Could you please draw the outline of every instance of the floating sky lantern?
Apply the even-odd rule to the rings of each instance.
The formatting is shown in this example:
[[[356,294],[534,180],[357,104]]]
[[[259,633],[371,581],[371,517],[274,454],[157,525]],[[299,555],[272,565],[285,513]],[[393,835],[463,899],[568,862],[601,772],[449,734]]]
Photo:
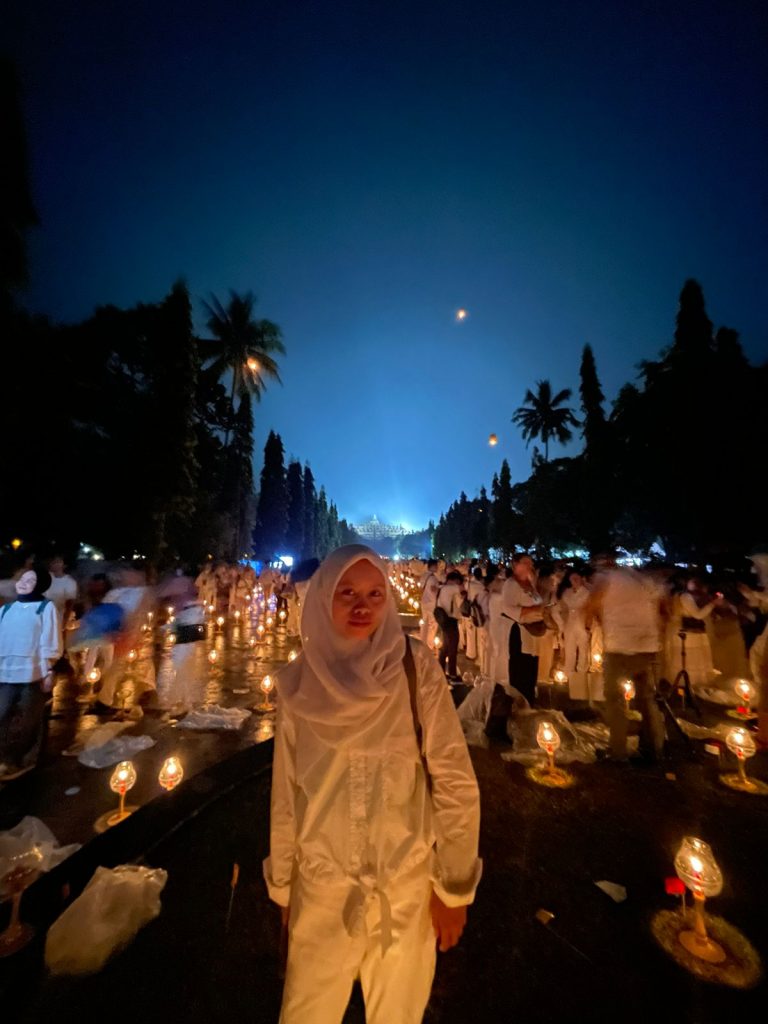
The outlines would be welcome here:
[[[468,315],[468,311],[464,308],[460,308],[456,311],[455,318],[457,322],[461,322],[467,319]]]
[[[489,434],[488,442],[489,446],[493,447],[498,444],[498,436],[494,433]]]

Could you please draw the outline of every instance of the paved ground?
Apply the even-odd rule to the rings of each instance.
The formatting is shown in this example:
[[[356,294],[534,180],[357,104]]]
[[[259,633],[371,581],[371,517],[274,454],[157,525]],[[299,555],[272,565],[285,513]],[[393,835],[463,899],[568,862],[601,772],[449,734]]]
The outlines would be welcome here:
[[[14,826],[24,814],[42,818],[62,844],[87,842],[93,835],[93,821],[116,801],[107,784],[112,768],[96,769],[81,765],[75,756],[92,730],[109,719],[89,714],[89,705],[78,701],[81,690],[63,680],[56,688],[48,738],[40,770],[0,788],[0,830]],[[178,728],[169,714],[150,709],[143,713],[135,706],[135,689],[129,676],[118,696],[118,706],[123,707],[128,717],[139,715],[122,736],[149,735],[156,741],[156,745],[133,756],[138,781],[130,794],[130,802],[141,806],[163,794],[156,779],[162,762],[171,754],[181,757],[187,779],[249,745],[271,738],[274,716],[255,713],[238,732],[201,732]],[[251,648],[249,641],[254,634],[246,623],[211,632],[205,650],[216,649],[219,657],[213,666],[203,657],[198,698],[227,707],[251,708],[263,699],[258,687],[264,675],[275,671],[293,647],[290,638],[279,637]],[[140,653],[138,672],[149,671],[161,678],[169,651],[148,642]]]
[[[711,840],[725,875],[725,887],[715,909],[743,930],[764,954],[768,951],[768,930],[762,897],[767,803],[723,790],[716,784],[711,764],[679,764],[674,782],[657,773],[599,764],[577,768],[579,786],[569,791],[549,792],[529,784],[520,766],[505,763],[493,749],[472,751],[483,795],[482,851],[486,871],[465,937],[457,950],[442,956],[427,1019],[430,1024],[466,1024],[471,1021],[520,1022],[684,1021],[705,1024],[757,1016],[766,995],[765,987],[746,993],[710,986],[690,978],[656,948],[649,934],[649,918],[656,909],[672,905],[662,886],[681,836],[692,831]],[[151,862],[170,872],[161,917],[142,932],[133,945],[99,975],[82,981],[42,981],[32,968],[26,983],[38,993],[19,1019],[25,1022],[180,1021],[197,1024],[243,1019],[274,1024],[279,1008],[276,919],[261,882],[260,863],[266,851],[269,780],[266,771],[230,793],[155,850]],[[592,884],[604,878],[626,885],[629,899],[617,905]],[[224,927],[233,862],[242,866],[229,933]],[[542,907],[557,915],[547,929],[533,915]],[[347,1015],[346,1024],[361,1024],[363,1017],[357,1000]]]
[[[605,764],[575,767],[580,785],[569,791],[541,790],[526,780],[522,766],[503,762],[498,746],[472,752],[483,798],[481,850],[486,871],[461,947],[441,957],[427,1024],[467,1024],[471,1022],[599,1022],[669,1020],[706,1024],[758,1016],[766,1000],[766,985],[745,993],[697,982],[658,950],[648,932],[651,914],[675,903],[663,892],[681,836],[693,833],[710,841],[724,873],[726,886],[711,908],[739,927],[768,959],[768,923],[763,892],[768,800],[733,793],[718,785],[716,760],[702,753],[695,761],[680,760],[660,771]],[[276,917],[262,885],[260,865],[267,848],[269,777],[266,769],[248,778],[197,814],[152,851],[151,863],[170,872],[161,916],[141,933],[131,947],[96,977],[75,981],[46,979],[41,967],[41,942],[14,958],[13,970],[0,970],[0,1006],[20,1008],[6,1019],[32,1024],[53,1021],[83,1024],[130,1021],[213,1024],[238,1018],[274,1024],[279,1006]],[[602,878],[627,886],[628,900],[618,905],[593,885]],[[224,928],[233,862],[242,866],[229,933]],[[359,999],[353,999],[345,1024],[363,1024]],[[766,755],[758,755],[749,767],[766,778]],[[547,928],[534,918],[539,908],[556,916]]]

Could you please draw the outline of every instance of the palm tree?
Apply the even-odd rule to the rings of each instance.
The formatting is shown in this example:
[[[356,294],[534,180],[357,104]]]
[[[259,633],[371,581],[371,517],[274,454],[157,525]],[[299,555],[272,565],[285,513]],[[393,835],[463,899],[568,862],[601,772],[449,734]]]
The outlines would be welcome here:
[[[250,291],[242,296],[230,290],[230,298],[226,307],[212,294],[210,303],[202,303],[208,315],[207,326],[214,338],[201,341],[201,354],[208,373],[216,379],[229,372],[232,376],[229,406],[229,415],[224,444],[227,449],[235,414],[235,397],[239,396],[242,402],[250,404],[252,395],[259,400],[269,378],[281,383],[277,364],[271,353],[285,354],[280,328],[267,319],[254,319],[253,312],[256,299]]]
[[[577,427],[580,423],[575,417],[571,408],[563,405],[572,395],[571,389],[563,389],[553,397],[550,381],[546,380],[536,381],[537,392],[533,393],[529,388],[524,397],[524,404],[516,410],[511,421],[522,428],[522,435],[527,445],[530,440],[540,437],[545,447],[545,461],[548,461],[549,441],[554,437],[560,444],[566,444],[573,436],[570,427]]]

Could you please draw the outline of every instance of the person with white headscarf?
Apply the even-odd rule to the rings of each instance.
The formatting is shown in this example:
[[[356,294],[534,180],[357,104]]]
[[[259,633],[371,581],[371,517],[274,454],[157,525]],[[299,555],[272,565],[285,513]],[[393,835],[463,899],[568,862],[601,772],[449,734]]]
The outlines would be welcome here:
[[[366,546],[350,545],[330,553],[312,579],[301,610],[302,655],[277,674],[278,709],[272,782],[270,855],[263,866],[269,895],[281,907],[288,930],[288,958],[280,1024],[340,1024],[356,978],[362,983],[368,1024],[418,1024],[422,1019],[434,976],[436,939],[444,951],[458,942],[482,869],[477,853],[479,825],[479,792],[465,742],[442,672],[427,649],[419,642],[405,640],[382,560]]]
[[[52,583],[50,573],[42,567],[33,567],[22,574],[15,584],[16,600],[0,608],[0,782],[17,778],[34,768],[43,738],[45,706],[48,694],[53,688],[53,666],[62,654],[60,623],[55,604],[43,596]]]

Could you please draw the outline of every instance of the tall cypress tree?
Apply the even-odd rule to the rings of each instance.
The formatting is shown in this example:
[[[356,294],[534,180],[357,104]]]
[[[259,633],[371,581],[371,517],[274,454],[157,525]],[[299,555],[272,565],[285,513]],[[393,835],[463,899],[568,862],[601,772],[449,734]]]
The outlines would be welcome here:
[[[494,476],[492,487],[493,502],[492,509],[492,525],[491,534],[494,547],[501,551],[504,555],[511,553],[514,547],[514,531],[515,521],[510,467],[506,459],[502,463],[498,476]]]
[[[288,503],[284,463],[284,448],[279,435],[271,430],[264,449],[264,464],[261,474],[260,490],[254,535],[254,551],[257,556],[266,559],[271,559],[275,556],[283,553],[287,523],[287,513]]]
[[[186,285],[179,280],[161,305],[142,309],[149,325],[148,350],[152,403],[146,407],[150,415],[146,424],[148,436],[162,437],[162,445],[149,446],[145,468],[152,498],[150,513],[152,519],[148,553],[155,563],[190,556],[188,526],[194,514],[199,467],[196,458],[195,414],[197,382],[200,362],[196,341],[192,332],[191,303]]]
[[[591,346],[586,344],[583,350],[580,368],[580,388],[581,406],[583,414],[582,425],[582,434],[588,454],[594,452],[601,446],[604,439],[606,420],[603,405],[605,398],[598,378],[594,356]]]
[[[680,294],[672,352],[677,355],[691,357],[700,357],[711,351],[713,338],[713,326],[706,312],[704,295],[700,284],[695,279],[688,279],[684,284]]]
[[[340,522],[337,508],[334,502],[331,502],[329,508],[329,522],[330,550],[334,550],[342,544]]]
[[[304,501],[304,485],[302,468],[298,461],[290,461],[287,472],[287,494],[288,500],[287,515],[286,550],[297,559],[301,557],[304,547],[305,512]]]
[[[316,538],[316,495],[314,478],[309,465],[305,465],[303,477],[304,514],[303,548],[302,559],[317,557]]]
[[[316,501],[316,549],[318,558],[323,559],[329,552],[331,545],[329,511],[326,492],[322,485]]]

